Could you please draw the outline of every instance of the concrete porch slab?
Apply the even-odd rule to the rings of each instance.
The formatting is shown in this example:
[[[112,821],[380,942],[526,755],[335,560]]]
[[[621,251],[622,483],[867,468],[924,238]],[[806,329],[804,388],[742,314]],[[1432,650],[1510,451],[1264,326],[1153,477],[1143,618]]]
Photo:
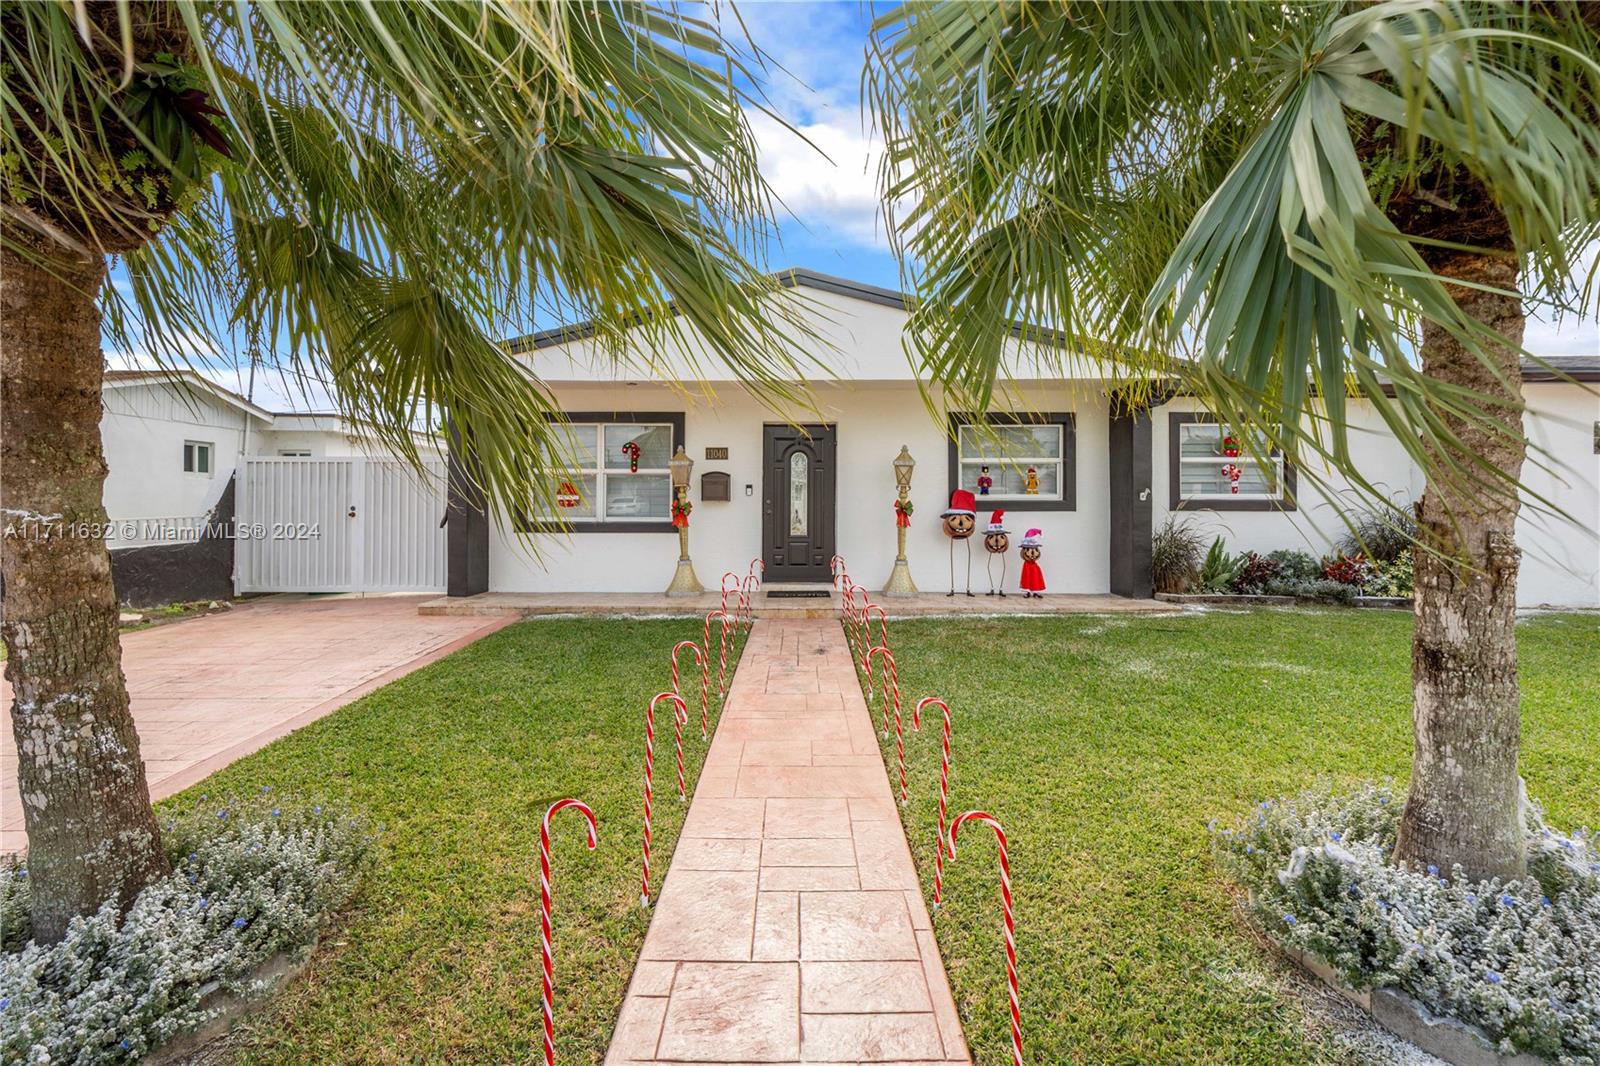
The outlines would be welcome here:
[[[517,593],[489,592],[467,597],[440,597],[423,601],[417,610],[423,615],[462,617],[526,617],[548,615],[657,615],[702,617],[722,604],[716,592],[690,597],[668,597],[660,593]],[[885,598],[874,591],[872,601],[883,605],[890,617],[1160,613],[1177,613],[1181,608],[1151,599],[1133,599],[1105,594],[1048,594],[1041,598],[977,596],[924,593],[908,598]],[[833,591],[827,599],[771,598],[764,589],[755,594],[752,611],[756,617],[793,620],[832,617],[840,611],[840,595]],[[729,606],[731,612],[735,599],[730,593]]]

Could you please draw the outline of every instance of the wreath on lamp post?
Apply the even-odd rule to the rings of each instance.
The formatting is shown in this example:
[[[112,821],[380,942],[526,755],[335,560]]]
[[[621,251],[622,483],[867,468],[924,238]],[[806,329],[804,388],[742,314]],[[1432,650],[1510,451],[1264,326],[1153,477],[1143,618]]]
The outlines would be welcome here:
[[[893,503],[896,515],[896,523],[898,527],[910,527],[910,518],[914,510],[914,506],[911,500],[898,499]]]
[[[693,503],[687,499],[675,498],[672,503],[671,513],[672,517],[672,526],[685,529],[689,524],[689,516],[693,509]]]

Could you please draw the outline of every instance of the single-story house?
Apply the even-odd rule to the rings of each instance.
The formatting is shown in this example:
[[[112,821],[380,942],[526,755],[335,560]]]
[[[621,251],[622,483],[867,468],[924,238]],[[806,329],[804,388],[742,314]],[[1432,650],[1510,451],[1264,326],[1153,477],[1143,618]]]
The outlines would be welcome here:
[[[753,558],[765,560],[765,583],[828,581],[830,558],[843,555],[855,580],[879,590],[889,576],[896,552],[895,460],[904,445],[915,460],[907,551],[912,578],[923,593],[950,590],[952,549],[939,520],[956,489],[974,492],[980,537],[954,545],[955,586],[964,592],[970,546],[974,592],[988,590],[981,533],[997,508],[1016,545],[1027,530],[1039,529],[1047,593],[1150,594],[1150,537],[1171,513],[1182,511],[1237,550],[1292,548],[1326,554],[1346,530],[1331,499],[1354,499],[1337,477],[1321,492],[1291,468],[1228,462],[1220,427],[1194,400],[1179,396],[1136,414],[1116,408],[1104,373],[1089,359],[1062,369],[1021,338],[1011,341],[1006,407],[985,412],[941,410],[937,391],[931,413],[903,346],[908,299],[900,292],[803,270],[780,274],[785,298],[801,298],[815,334],[833,347],[813,354],[832,374],[806,382],[813,404],[773,411],[726,374],[666,352],[619,366],[582,327],[553,330],[517,341],[513,347],[569,415],[576,466],[561,476],[565,500],[560,516],[493,515],[461,493],[452,500],[449,555],[450,592],[642,592],[666,590],[679,558],[668,461],[680,445],[692,460],[690,550],[700,579],[714,591],[724,570],[743,574]],[[1530,486],[1565,509],[1568,519],[1526,508],[1518,532],[1524,555],[1519,596],[1524,604],[1600,607],[1600,359],[1563,361],[1566,382],[1542,367],[1526,369],[1527,431],[1554,470],[1527,469]],[[1361,471],[1397,502],[1413,501],[1423,489],[1421,474],[1367,404],[1355,400],[1353,449]],[[1010,555],[1006,591],[1015,592],[1021,563]],[[970,429],[979,418],[998,425],[993,435]]]

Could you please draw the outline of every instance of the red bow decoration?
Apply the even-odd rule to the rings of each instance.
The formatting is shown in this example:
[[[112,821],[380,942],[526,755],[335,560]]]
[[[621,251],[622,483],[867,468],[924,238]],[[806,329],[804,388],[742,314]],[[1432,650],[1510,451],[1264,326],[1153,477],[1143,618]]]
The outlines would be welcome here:
[[[630,464],[629,469],[631,473],[637,473],[639,460],[641,452],[640,446],[634,441],[629,441],[622,446],[622,452],[629,458]]]
[[[685,529],[689,524],[689,515],[693,507],[691,501],[674,499],[672,506],[672,526]]]
[[[911,514],[915,508],[910,500],[897,500],[893,503],[896,514],[896,527],[909,527]]]

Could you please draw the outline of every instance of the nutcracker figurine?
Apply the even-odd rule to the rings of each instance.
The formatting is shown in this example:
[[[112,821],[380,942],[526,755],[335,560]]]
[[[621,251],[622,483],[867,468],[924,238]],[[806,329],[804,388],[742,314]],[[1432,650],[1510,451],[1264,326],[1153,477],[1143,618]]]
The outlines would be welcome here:
[[[1041,597],[1045,588],[1043,573],[1038,561],[1042,550],[1042,529],[1032,528],[1027,530],[1020,546],[1020,552],[1023,562],[1021,582],[1024,597]]]
[[[942,513],[944,531],[950,540],[950,563],[951,587],[948,596],[955,596],[954,555],[954,546],[957,540],[967,542],[967,596],[975,596],[971,589],[971,538],[974,532],[976,523],[975,497],[971,491],[956,489],[951,494],[949,507]]]
[[[986,567],[991,587],[987,595],[1007,596],[1004,591],[1006,564],[1006,558],[1010,545],[1008,532],[1003,525],[1004,510],[996,509],[991,515],[984,534],[984,546],[988,556]],[[997,555],[1001,562],[1000,582],[996,584],[992,570],[992,562]]]
[[[980,469],[980,474],[976,481],[979,496],[989,496],[993,484],[993,479],[990,473],[990,469],[988,465],[983,465]]]

